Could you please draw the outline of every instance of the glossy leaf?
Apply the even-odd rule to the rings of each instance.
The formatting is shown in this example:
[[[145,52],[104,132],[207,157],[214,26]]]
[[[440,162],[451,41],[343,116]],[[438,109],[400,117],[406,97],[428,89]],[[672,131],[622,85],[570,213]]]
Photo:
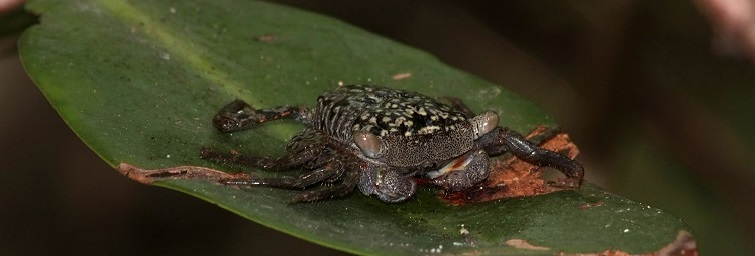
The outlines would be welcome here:
[[[113,166],[125,163],[148,169],[187,165],[204,166],[227,171],[240,171],[240,167],[214,165],[197,158],[202,146],[239,151],[246,154],[280,155],[288,138],[301,129],[301,125],[288,121],[266,124],[247,132],[221,134],[212,127],[210,120],[219,107],[238,97],[259,108],[288,104],[312,105],[319,93],[340,84],[365,83],[412,90],[433,96],[455,96],[465,101],[475,110],[491,109],[503,113],[501,123],[525,133],[540,124],[555,125],[545,115],[530,103],[495,85],[445,65],[430,55],[369,33],[334,19],[265,2],[220,0],[200,1],[36,0],[29,3],[29,10],[41,14],[41,24],[28,30],[20,41],[21,58],[30,76],[69,125],[96,153]],[[441,253],[519,253],[540,254],[598,252],[610,249],[634,253],[653,252],[673,242],[680,230],[689,230],[684,223],[666,212],[613,195],[589,184],[579,191],[563,191],[547,195],[457,206],[450,205],[438,199],[433,188],[424,187],[416,197],[406,203],[386,204],[356,192],[345,198],[311,204],[287,205],[288,200],[298,192],[269,188],[236,189],[201,180],[171,179],[155,183],[204,199],[252,220],[319,244],[357,253],[392,254]],[[512,246],[519,239],[536,247],[525,249]],[[461,224],[470,234],[464,237]]]

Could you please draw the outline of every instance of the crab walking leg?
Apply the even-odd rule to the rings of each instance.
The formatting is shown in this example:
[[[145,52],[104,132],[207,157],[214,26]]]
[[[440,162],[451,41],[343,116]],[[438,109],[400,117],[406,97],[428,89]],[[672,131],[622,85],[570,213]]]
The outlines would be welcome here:
[[[523,136],[516,132],[506,128],[501,133],[505,145],[511,153],[524,160],[541,166],[550,166],[559,170],[576,184],[564,184],[568,186],[578,186],[582,180],[584,175],[584,169],[580,164],[558,153],[540,148],[526,140]]]
[[[237,99],[220,109],[213,119],[213,123],[216,128],[223,132],[233,132],[248,129],[257,124],[273,120],[285,118],[292,118],[300,122],[305,122],[308,110],[300,106],[284,106],[273,108],[259,110],[252,107],[245,102]]]
[[[529,142],[534,145],[541,146],[556,136],[561,132],[561,128],[559,127],[550,127],[552,128],[548,128],[540,133],[526,140]],[[504,156],[503,157],[504,162],[505,161],[511,158],[512,158],[516,157],[512,154],[508,154]]]
[[[303,189],[309,186],[320,182],[340,173],[342,168],[344,168],[340,161],[334,161],[327,164],[327,165],[312,172],[301,175],[297,177],[288,176],[280,177],[258,177],[234,179],[226,179],[220,180],[220,183],[227,185],[240,186],[256,186],[261,185],[282,188],[296,188]]]
[[[359,180],[359,172],[353,171],[346,171],[341,178],[339,183],[336,183],[331,186],[324,186],[310,191],[306,191],[297,195],[292,199],[291,204],[294,204],[304,202],[310,202],[337,197],[342,197],[348,194],[353,191]]]
[[[221,163],[231,163],[268,169],[275,169],[279,170],[286,169],[304,164],[320,156],[326,147],[327,137],[318,131],[310,129],[305,129],[293,137],[286,148],[286,155],[276,159],[257,156],[247,156],[216,151],[208,148],[202,148],[200,151],[200,158]]]
[[[301,165],[315,158],[320,155],[322,148],[312,147],[293,153],[289,153],[279,158],[274,159],[256,156],[250,156],[221,152],[206,148],[202,148],[200,151],[200,158],[221,163],[231,163],[268,169],[284,170],[293,167]]]
[[[572,187],[578,187],[583,179],[584,173],[584,168],[577,162],[565,156],[558,153],[540,148],[535,144],[527,140],[520,134],[507,128],[501,128],[499,127],[479,139],[478,145],[485,149],[490,155],[497,155],[509,152],[521,159],[539,166],[550,166],[555,168],[562,172],[569,179],[568,184],[557,184]]]

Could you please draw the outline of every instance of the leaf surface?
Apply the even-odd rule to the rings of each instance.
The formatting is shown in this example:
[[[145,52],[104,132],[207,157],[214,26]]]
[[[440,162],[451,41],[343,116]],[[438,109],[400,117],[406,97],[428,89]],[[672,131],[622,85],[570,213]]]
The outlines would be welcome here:
[[[23,63],[29,75],[68,124],[97,154],[114,167],[125,162],[148,170],[188,165],[208,167],[231,172],[245,170],[235,166],[220,166],[198,159],[199,149],[204,146],[250,154],[273,156],[280,155],[287,140],[304,126],[290,121],[273,122],[245,132],[221,134],[212,127],[211,118],[220,107],[236,98],[242,99],[259,108],[290,104],[312,105],[320,93],[339,84],[372,84],[415,91],[435,97],[452,96],[461,98],[475,111],[490,109],[502,113],[501,123],[525,134],[539,125],[555,125],[550,119],[533,105],[499,86],[447,66],[428,54],[369,33],[334,19],[271,3],[252,1],[196,1],[36,0],[29,3],[30,10],[41,15],[41,23],[25,32],[19,46]],[[168,179],[155,184],[184,192],[220,206],[259,223],[319,244],[355,253],[378,254],[457,253],[476,252],[488,254],[541,254],[595,252],[613,249],[634,253],[655,252],[673,241],[680,230],[689,230],[686,225],[671,214],[609,193],[589,184],[578,191],[565,191],[539,196],[454,206],[438,199],[436,190],[425,186],[409,203],[387,204],[356,192],[344,198],[311,204],[290,205],[286,204],[298,191],[268,188],[236,189],[201,180]],[[507,240],[532,246],[512,246]]]

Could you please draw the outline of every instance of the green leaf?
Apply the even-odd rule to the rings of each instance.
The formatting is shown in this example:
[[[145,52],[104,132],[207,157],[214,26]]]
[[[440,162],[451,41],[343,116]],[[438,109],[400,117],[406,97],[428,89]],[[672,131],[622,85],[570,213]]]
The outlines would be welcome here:
[[[227,171],[239,171],[241,167],[213,165],[198,158],[198,150],[204,146],[222,149],[236,149],[243,153],[272,156],[281,154],[287,140],[303,126],[286,120],[267,124],[246,132],[221,134],[212,127],[211,119],[218,108],[238,97],[259,108],[288,104],[312,105],[320,93],[339,84],[364,83],[416,91],[432,96],[456,96],[467,102],[473,110],[491,109],[503,113],[501,123],[524,133],[539,125],[555,125],[547,116],[530,103],[500,87],[445,65],[432,56],[330,18],[265,2],[220,0],[206,1],[37,0],[30,2],[28,9],[41,15],[41,23],[24,33],[19,46],[23,63],[29,74],[62,117],[91,148],[113,167],[123,163],[151,169],[188,165],[209,167]],[[287,205],[288,201],[298,192],[271,188],[236,189],[201,180],[167,179],[155,184],[199,197],[259,223],[323,245],[355,253],[396,254],[480,252],[491,254],[514,253],[540,254],[598,252],[610,249],[634,253],[652,252],[672,243],[681,230],[690,230],[681,220],[663,211],[613,195],[589,184],[578,191],[563,191],[547,195],[457,206],[439,200],[433,188],[425,187],[408,203],[388,204],[356,192],[344,198],[311,204]],[[539,248],[523,248],[516,238]],[[461,234],[462,226],[469,231],[468,237]]]

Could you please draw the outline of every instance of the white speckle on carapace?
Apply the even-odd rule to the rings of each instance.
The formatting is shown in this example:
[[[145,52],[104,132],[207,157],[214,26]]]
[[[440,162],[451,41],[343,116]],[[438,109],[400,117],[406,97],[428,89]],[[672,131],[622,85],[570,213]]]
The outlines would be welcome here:
[[[427,114],[427,113],[424,108],[425,107],[420,107],[417,111],[417,113],[423,116],[426,116]]]

